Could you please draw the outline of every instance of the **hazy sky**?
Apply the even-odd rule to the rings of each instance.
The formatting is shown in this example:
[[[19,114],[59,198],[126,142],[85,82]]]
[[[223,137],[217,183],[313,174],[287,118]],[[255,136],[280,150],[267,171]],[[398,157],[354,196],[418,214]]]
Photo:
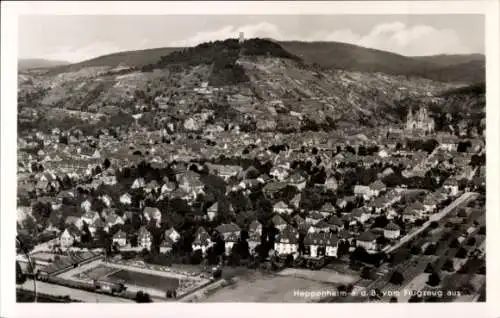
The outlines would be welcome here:
[[[95,15],[70,16],[66,15],[50,16],[21,16],[19,20],[19,58],[42,58],[75,62],[115,52],[159,47],[195,45],[205,41],[237,37],[239,32],[243,31],[246,37],[268,37],[279,40],[326,41],[345,42],[411,56],[418,55],[484,53],[484,17],[480,15],[428,15],[295,15],[291,16],[275,15],[244,16],[230,15],[221,16],[207,15],[200,16],[186,15],[139,16]]]

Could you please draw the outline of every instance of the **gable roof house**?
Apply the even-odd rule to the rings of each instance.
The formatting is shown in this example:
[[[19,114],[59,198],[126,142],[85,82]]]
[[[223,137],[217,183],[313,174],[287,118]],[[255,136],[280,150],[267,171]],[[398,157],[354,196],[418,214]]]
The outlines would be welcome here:
[[[357,208],[352,211],[352,215],[356,221],[357,221],[363,224],[370,219],[372,215],[371,214],[366,208]]]
[[[367,251],[368,252],[374,252],[376,249],[376,237],[372,232],[368,231],[361,233],[357,238],[356,242],[357,246],[364,247]]]
[[[179,233],[172,227],[171,228],[166,230],[164,234],[164,237],[167,238],[167,237],[171,239],[173,243],[174,242],[177,242],[181,237]]]
[[[378,196],[387,189],[386,185],[380,180],[377,180],[375,181],[369,185],[369,187],[371,191],[373,196]]]
[[[232,222],[227,224],[222,224],[217,227],[216,228],[217,232],[219,232],[225,240],[227,240],[229,236],[234,235],[238,237],[239,238],[241,230],[237,224],[236,226],[236,224]]]
[[[314,210],[308,213],[305,220],[306,222],[306,223],[314,225],[324,218],[324,216],[320,213],[318,211],[314,211]]]
[[[137,189],[144,188],[145,184],[145,182],[144,178],[138,178],[136,179],[135,179],[131,187],[131,189]]]
[[[260,235],[262,234],[262,225],[258,220],[253,220],[249,226],[249,233],[256,233]]]
[[[299,234],[297,230],[290,226],[286,226],[281,232],[278,237],[275,243],[274,249],[278,255],[286,255],[293,254],[298,252],[298,242]]]
[[[218,202],[216,202],[210,206],[207,210],[207,218],[211,221],[212,221],[217,217],[218,213]]]
[[[162,217],[161,213],[159,209],[155,207],[145,207],[143,211],[143,214],[145,218],[148,222],[153,219],[157,221],[157,223],[158,225],[161,221],[161,217]]]
[[[115,243],[120,247],[126,246],[127,244],[127,237],[126,233],[122,230],[121,229],[113,236],[112,240],[114,244]]]
[[[288,222],[279,214],[275,214],[272,218],[271,220],[274,225],[274,227],[281,231],[288,225]]]
[[[329,202],[327,202],[320,208],[319,213],[320,213],[325,217],[327,217],[335,213],[335,207]]]
[[[281,201],[280,201],[273,206],[273,211],[280,214],[284,214],[288,215],[292,213],[293,211],[285,202]]]
[[[120,196],[119,200],[121,204],[126,205],[130,205],[132,202],[132,198],[130,194],[128,193],[124,193],[124,194]]]
[[[141,248],[145,249],[150,250],[152,242],[152,234],[149,232],[145,226],[141,226],[139,229],[138,234],[138,244]]]

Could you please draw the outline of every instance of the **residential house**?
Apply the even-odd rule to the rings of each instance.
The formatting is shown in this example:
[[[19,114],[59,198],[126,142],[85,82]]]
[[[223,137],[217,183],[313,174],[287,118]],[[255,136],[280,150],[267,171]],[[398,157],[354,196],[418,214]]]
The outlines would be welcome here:
[[[122,230],[121,229],[113,236],[112,240],[114,245],[116,243],[119,247],[123,247],[127,245],[127,237],[126,233]]]
[[[281,201],[280,201],[273,206],[273,211],[280,214],[284,214],[288,215],[292,213],[293,211],[285,202]]]
[[[367,208],[363,207],[364,208],[357,208],[352,211],[352,215],[355,220],[363,224],[367,222],[371,217],[372,216],[370,212]]]
[[[203,227],[199,227],[197,231],[194,236],[194,239],[192,245],[192,251],[201,250],[203,254],[205,253],[207,248],[211,246],[212,244],[211,238],[209,234]]]
[[[80,241],[81,236],[78,230],[74,227],[69,226],[62,233],[59,238],[60,245],[63,250],[68,248],[72,246],[73,245],[75,241]]]
[[[301,197],[301,193],[299,193],[295,195],[289,203],[291,207],[292,207],[297,210],[299,209],[300,205]]]
[[[328,202],[324,204],[319,211],[320,214],[324,217],[328,217],[333,214],[335,213],[335,207],[329,202]]]
[[[173,248],[174,241],[169,237],[167,235],[160,244],[160,253],[166,253],[170,252]]]
[[[373,194],[369,186],[360,185],[356,185],[354,188],[354,193],[356,196],[360,196],[364,198],[365,200],[369,200],[372,198]]]
[[[410,206],[408,206],[404,209],[403,214],[403,221],[406,222],[414,223],[419,217],[419,213]]]
[[[299,189],[299,191],[301,191],[305,188],[307,181],[307,179],[301,174],[297,172],[294,172],[286,181],[287,183]]]
[[[105,206],[109,208],[111,206],[112,202],[112,200],[110,196],[108,195],[102,195],[104,196],[100,196],[99,198],[105,205]]]
[[[92,226],[93,228],[94,223],[100,218],[99,214],[95,211],[87,211],[89,212],[85,212],[81,217],[82,222],[84,222],[89,226],[89,230]]]
[[[288,178],[289,174],[289,169],[285,167],[281,166],[275,166],[277,167],[273,167],[270,172],[270,176],[279,181],[284,181]]]
[[[235,243],[237,243],[239,239],[239,235],[237,235],[234,233],[230,233],[227,235],[225,235],[225,253],[226,255],[230,255],[233,247]]]
[[[273,223],[275,228],[276,228],[281,232],[285,228],[288,226],[288,222],[279,214],[275,214],[272,218],[272,223]]]
[[[152,180],[144,186],[144,190],[146,193],[150,193],[154,191],[155,192],[159,190],[161,188],[156,180]]]
[[[143,213],[144,217],[147,221],[148,222],[151,220],[156,220],[158,225],[161,221],[161,213],[159,209],[155,207],[145,207]]]
[[[305,236],[304,240],[305,254],[312,258],[331,257],[337,257],[337,253],[338,239],[336,235],[332,233],[309,233]]]
[[[171,239],[174,243],[179,241],[179,240],[181,237],[179,233],[172,227],[171,228],[166,230],[164,234],[164,237],[167,238],[167,237]]]
[[[124,224],[124,220],[119,216],[114,213],[110,213],[112,214],[108,214],[106,218],[106,226],[107,228],[111,228],[114,226],[118,225],[122,225]]]
[[[326,219],[326,222],[330,225],[330,229],[335,232],[336,232],[344,228],[344,223],[339,217],[335,215],[332,215]]]
[[[152,234],[147,230],[145,226],[143,226],[139,228],[138,235],[138,246],[139,246],[143,249],[145,249],[150,250],[152,242]]]
[[[126,205],[131,205],[132,203],[132,198],[130,194],[128,193],[124,193],[126,194],[121,195],[119,200],[121,204]]]
[[[281,232],[278,237],[275,243],[274,249],[278,255],[285,255],[294,254],[298,252],[298,242],[299,234],[297,230],[290,226],[286,226]]]
[[[459,191],[459,186],[458,181],[454,176],[450,177],[444,182],[443,187],[448,191],[450,195],[454,196],[458,195]]]
[[[338,183],[336,179],[332,176],[333,177],[328,177],[325,181],[325,187],[327,190],[336,191],[338,187]]]
[[[204,192],[204,186],[203,182],[200,181],[199,176],[198,174],[192,171],[188,170],[183,174],[179,177],[179,188],[181,189],[190,195],[190,197],[194,198],[199,194],[203,194]]]
[[[137,178],[133,183],[131,187],[131,189],[140,189],[145,187],[145,182],[144,178]]]
[[[239,175],[243,170],[242,167],[238,166],[220,165],[211,164],[207,164],[210,173],[221,177],[226,181],[230,179],[231,177],[235,177]]]
[[[369,187],[371,191],[371,195],[377,197],[383,192],[386,191],[387,188],[385,184],[380,180],[377,180],[375,181],[369,185]]]
[[[65,225],[73,225],[77,228],[81,230],[83,227],[83,222],[81,217],[72,216],[68,216],[65,221]]]
[[[313,224],[308,228],[307,232],[309,233],[326,232],[330,232],[331,226],[329,223],[324,220],[322,220],[318,222],[314,224]]]
[[[395,239],[399,238],[401,234],[400,231],[400,227],[392,221],[388,223],[384,229],[384,237],[388,239]]]
[[[210,221],[212,221],[217,217],[218,213],[218,202],[217,202],[213,204],[207,209],[207,216]]]
[[[361,233],[357,238],[356,242],[358,247],[362,247],[366,249],[368,252],[377,250],[376,249],[376,239],[375,235],[371,232],[370,231],[366,231],[366,232]]]
[[[234,222],[226,224],[222,224],[217,227],[216,226],[216,231],[225,239],[223,240],[227,240],[227,238],[233,235],[235,235],[238,239],[240,236],[241,229]]]
[[[253,220],[249,226],[249,233],[255,233],[259,234],[259,237],[262,233],[262,225],[258,220]]]
[[[163,194],[173,192],[175,189],[175,183],[172,182],[167,179],[163,185],[162,185],[161,189],[161,193]]]
[[[83,211],[86,212],[90,211],[91,207],[92,204],[91,204],[90,200],[87,199],[83,201],[80,206]]]
[[[259,245],[261,244],[261,236],[259,233],[255,232],[249,232],[249,236],[247,240],[249,246],[249,250],[251,254],[255,253],[255,248]]]
[[[306,220],[306,223],[313,225],[317,223],[321,220],[325,218],[324,217],[320,212],[316,211],[310,211],[306,217],[305,222]]]

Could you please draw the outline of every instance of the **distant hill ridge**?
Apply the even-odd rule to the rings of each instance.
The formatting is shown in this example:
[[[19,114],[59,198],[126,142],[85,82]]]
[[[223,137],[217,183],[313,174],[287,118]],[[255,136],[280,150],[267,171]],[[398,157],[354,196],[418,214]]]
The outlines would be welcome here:
[[[262,55],[269,54],[275,57],[289,58],[323,68],[375,73],[376,72],[394,75],[415,76],[446,82],[478,83],[485,80],[485,56],[480,54],[458,55],[442,55],[410,57],[375,49],[367,48],[351,44],[336,42],[320,42],[278,41],[271,39],[256,39],[247,39],[243,45],[245,55]],[[238,40],[233,39],[203,43],[194,47],[184,48],[162,48],[123,52],[102,56],[94,59],[53,69],[52,72],[60,72],[75,71],[84,67],[105,66],[114,67],[125,64],[131,67],[151,69],[153,67],[162,67],[168,64],[186,64],[207,63],[222,59],[222,56],[234,60],[235,54],[239,52]]]

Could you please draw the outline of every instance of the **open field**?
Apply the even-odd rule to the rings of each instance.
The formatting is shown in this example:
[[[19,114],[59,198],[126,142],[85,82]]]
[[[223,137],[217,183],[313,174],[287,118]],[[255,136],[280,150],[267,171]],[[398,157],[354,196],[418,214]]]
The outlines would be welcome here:
[[[308,292],[331,291],[336,291],[335,287],[330,284],[322,283],[302,278],[270,275],[255,272],[251,275],[247,275],[241,278],[234,284],[227,287],[223,288],[208,296],[202,302],[291,302],[300,303],[317,301],[317,298],[294,295],[294,291]]]
[[[345,285],[353,283],[357,281],[359,277],[343,274],[337,272],[332,270],[325,270],[315,271],[304,269],[292,268],[288,268],[276,274],[281,276],[290,277],[294,277],[306,279],[321,282],[334,284],[341,285],[341,284]]]

